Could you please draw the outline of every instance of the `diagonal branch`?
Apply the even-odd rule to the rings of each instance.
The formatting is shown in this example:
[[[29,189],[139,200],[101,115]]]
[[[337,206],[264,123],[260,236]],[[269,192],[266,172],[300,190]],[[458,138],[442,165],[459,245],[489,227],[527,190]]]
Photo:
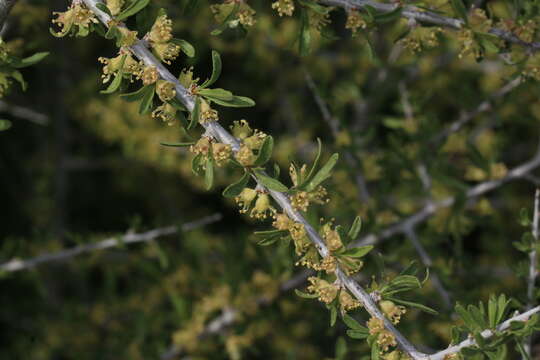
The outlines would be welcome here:
[[[192,222],[186,223],[181,226],[171,226],[154,229],[146,232],[137,234],[129,233],[121,237],[114,237],[95,243],[77,246],[73,248],[64,250],[58,252],[43,254],[33,258],[25,260],[14,259],[0,265],[0,272],[12,272],[30,269],[45,263],[59,261],[63,261],[84,253],[97,250],[101,250],[126,244],[131,244],[141,242],[149,242],[159,237],[175,234],[179,232],[187,232],[192,230],[221,220],[222,215],[218,213],[208,216]]]
[[[401,16],[415,21],[437,25],[453,29],[461,29],[464,24],[463,20],[440,15],[432,11],[427,11],[414,6],[403,6]],[[322,0],[322,3],[332,6],[342,7],[347,10],[365,8],[369,6],[381,12],[386,13],[396,10],[400,5],[396,4],[382,3],[370,0]],[[536,51],[540,50],[540,42],[527,42],[522,40],[514,34],[505,30],[493,27],[488,32],[493,35],[498,37],[510,43],[516,44],[527,48],[532,51]]]
[[[2,29],[11,10],[17,1],[18,0],[0,0],[0,30]]]

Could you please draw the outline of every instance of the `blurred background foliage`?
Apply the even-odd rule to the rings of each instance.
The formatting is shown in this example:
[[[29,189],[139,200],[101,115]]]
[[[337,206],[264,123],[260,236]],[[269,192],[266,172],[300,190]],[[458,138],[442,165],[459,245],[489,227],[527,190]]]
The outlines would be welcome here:
[[[174,358],[209,359],[267,359],[366,358],[366,343],[345,338],[345,326],[329,327],[329,314],[320,303],[296,297],[289,284],[302,288],[302,269],[294,266],[293,250],[283,246],[259,247],[251,232],[265,227],[238,213],[235,203],[220,196],[222,189],[240,174],[221,169],[213,191],[203,192],[203,181],[192,174],[187,150],[163,147],[160,142],[177,142],[181,134],[178,124],[171,126],[138,114],[135,105],[101,93],[99,56],[113,57],[114,45],[97,36],[57,39],[49,35],[51,12],[65,10],[66,1],[19,0],[11,15],[3,39],[22,52],[51,51],[51,55],[38,65],[23,70],[30,88],[24,93],[14,86],[2,102],[27,108],[43,115],[40,119],[16,116],[5,106],[1,116],[13,122],[12,129],[0,133],[1,261],[23,258],[104,239],[108,236],[193,221],[219,211],[224,217],[219,222],[147,244],[132,245],[86,254],[61,263],[47,264],[27,271],[3,274],[0,283],[0,359],[157,359],[169,352]],[[507,94],[492,101],[489,109],[473,117],[461,130],[438,142],[431,141],[464,112],[472,111],[511,80],[513,70],[495,57],[478,63],[472,58],[458,58],[459,45],[453,36],[443,36],[440,45],[415,55],[394,42],[406,25],[401,21],[378,28],[372,38],[375,57],[368,52],[364,36],[353,37],[344,27],[346,17],[342,10],[331,13],[333,40],[315,34],[310,55],[300,58],[297,53],[298,17],[279,18],[266,0],[249,1],[257,13],[257,21],[247,34],[231,28],[219,36],[209,35],[216,26],[208,1],[200,1],[187,13],[185,0],[154,0],[151,8],[165,7],[175,24],[174,33],[196,45],[196,57],[178,61],[170,67],[177,75],[183,67],[194,66],[196,76],[207,78],[211,68],[211,49],[221,52],[224,72],[217,85],[256,100],[257,107],[245,109],[220,109],[220,121],[226,125],[243,118],[276,138],[275,160],[286,170],[291,157],[305,163],[313,158],[319,136],[328,152],[350,152],[353,162],[341,160],[330,186],[331,202],[309,218],[335,218],[338,223],[350,224],[356,215],[363,216],[363,233],[376,232],[424,207],[426,199],[461,195],[465,189],[480,182],[504,176],[507,170],[532,158],[537,148],[540,111],[538,82],[524,81]],[[487,299],[490,294],[503,292],[524,301],[526,281],[514,275],[522,273],[524,256],[511,246],[524,232],[517,222],[519,208],[532,206],[535,177],[509,183],[466,206],[464,202],[439,211],[417,229],[419,238],[435,262],[431,270],[439,276],[454,300],[469,303]],[[428,281],[426,288],[411,297],[441,311],[437,317],[410,310],[400,326],[412,341],[428,348],[441,348],[449,342],[452,314]],[[386,275],[394,274],[419,257],[411,244],[399,234],[375,247],[386,263]],[[308,82],[313,81],[340,129],[332,135]],[[217,317],[234,311],[234,321],[213,334],[203,329]],[[369,257],[362,274],[364,283],[378,272],[379,256]],[[367,183],[369,198],[356,185],[359,172]],[[432,185],[423,185],[418,166],[427,170]],[[502,10],[504,1],[489,1]]]

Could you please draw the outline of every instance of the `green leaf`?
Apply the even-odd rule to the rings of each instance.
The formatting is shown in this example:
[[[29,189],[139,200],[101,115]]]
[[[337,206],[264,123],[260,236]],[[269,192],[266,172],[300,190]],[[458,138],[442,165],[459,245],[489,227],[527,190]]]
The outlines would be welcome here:
[[[299,52],[300,56],[305,56],[309,54],[310,48],[311,37],[309,25],[309,18],[307,12],[305,8],[301,8],[301,19],[299,37]]]
[[[0,119],[0,131],[5,131],[9,129],[12,125],[11,121],[4,119]]]
[[[205,174],[205,182],[206,190],[210,190],[212,187],[214,180],[214,162],[212,156],[208,156],[206,161]]]
[[[110,16],[112,16],[112,15],[109,9],[104,3],[98,2],[95,4],[97,8],[105,13]]]
[[[261,171],[255,171],[255,174],[258,180],[265,186],[269,189],[276,191],[283,192],[287,192],[288,188],[278,180],[270,177],[263,172]]]
[[[359,232],[361,231],[362,221],[360,216],[357,216],[354,221],[348,233],[348,237],[354,240],[358,237]]]
[[[435,310],[422,304],[403,300],[392,297],[386,297],[386,299],[390,300],[398,304],[399,304],[403,305],[407,307],[416,308],[427,313],[434,315],[438,315],[438,312]]]
[[[360,331],[365,331],[368,335],[369,333],[369,332],[367,328],[363,326],[359,323],[353,318],[349,315],[345,313],[343,316],[343,320],[344,322],[350,329]]]
[[[464,322],[467,327],[472,330],[478,328],[475,321],[473,317],[462,305],[458,303],[455,307],[456,312],[461,318]]]
[[[17,70],[13,70],[10,75],[19,83],[23,91],[26,91],[27,87],[27,83],[25,82],[21,72]]]
[[[224,197],[231,198],[238,196],[241,192],[246,186],[249,180],[250,176],[248,172],[245,172],[243,176],[236,182],[231,184],[224,189],[223,194]]]
[[[189,57],[191,58],[195,56],[195,49],[188,41],[181,39],[180,39],[175,38],[171,40],[171,42],[179,46],[180,46],[181,50],[182,51]]]
[[[335,325],[337,317],[337,308],[335,305],[330,308],[330,326],[333,327]]]
[[[187,147],[192,145],[196,143],[194,142],[176,143],[174,143],[160,142],[161,145],[171,147]]]
[[[311,294],[303,292],[297,289],[295,289],[295,294],[300,297],[308,299],[313,299],[318,297],[318,295],[316,294]]]
[[[280,236],[273,236],[260,240],[261,241],[257,242],[257,245],[262,246],[268,246],[273,244],[279,240]]]
[[[221,73],[222,67],[221,57],[217,51],[212,50],[212,72],[211,77],[204,82],[200,87],[201,88],[205,88],[213,84],[219,77]]]
[[[140,104],[139,109],[139,113],[141,114],[145,114],[149,113],[151,109],[153,104],[153,100],[155,92],[155,84],[152,84],[147,86]]]
[[[239,10],[240,4],[241,3],[237,2],[234,7],[224,20],[222,24],[217,28],[211,32],[211,35],[215,36],[221,34],[228,26],[229,21],[231,21]]]
[[[193,157],[191,165],[192,167],[192,172],[196,175],[201,175],[201,168],[202,162],[204,159],[203,155],[201,154],[197,154],[197,155]]]
[[[339,157],[338,153],[334,153],[327,162],[316,174],[311,181],[309,181],[306,187],[306,191],[312,191],[320,184],[324,181],[331,176],[331,172],[336,164]]]
[[[373,245],[366,245],[368,246],[356,247],[347,250],[340,254],[338,255],[341,256],[346,256],[356,258],[360,258],[366,255],[374,248]]]
[[[317,138],[318,148],[317,153],[312,166],[306,178],[303,182],[306,184],[312,179],[315,174],[315,172],[319,165],[320,158],[322,151],[322,143],[320,139],[321,138]],[[300,184],[300,186],[298,187],[300,187],[304,184]]]
[[[49,52],[40,52],[33,55],[23,59],[17,60],[11,63],[12,66],[16,68],[22,68],[30,66],[35,64],[39,62],[49,55]]]
[[[259,151],[257,158],[254,163],[253,166],[261,166],[267,163],[270,159],[272,155],[273,149],[274,144],[272,136],[266,136],[264,141]]]
[[[110,94],[114,92],[120,87],[123,77],[123,68],[125,60],[127,56],[128,55],[123,55],[121,59],[119,67],[120,69],[116,74],[114,79],[109,85],[107,89],[105,90],[100,91],[100,93],[105,94]]]
[[[191,111],[191,117],[188,129],[189,130],[195,127],[199,120],[200,114],[201,98],[196,96],[195,103],[192,113]]]
[[[336,360],[344,360],[347,353],[347,346],[345,341],[343,337],[340,336],[337,341],[336,344],[336,349],[335,354]]]
[[[121,21],[129,17],[134,15],[143,9],[149,4],[150,0],[137,0],[132,2],[130,6],[129,6],[124,10],[116,16],[116,19]]]
[[[228,101],[232,100],[234,96],[233,95],[230,91],[222,89],[223,88],[208,89],[202,88],[197,91],[198,95],[199,95],[210,98],[212,101],[212,99],[216,99],[224,101]]]
[[[364,339],[368,337],[369,336],[369,332],[366,328],[366,331],[358,330],[347,330],[347,332],[346,332],[349,337],[355,339]]]
[[[400,18],[403,8],[401,7],[397,7],[397,8],[389,12],[376,14],[374,18],[374,21],[380,24],[391,22],[396,20]]]
[[[130,93],[121,94],[120,97],[129,102],[132,102],[137,101],[141,99],[145,96],[146,92],[150,90],[147,88],[153,86],[151,85],[147,85],[135,91]]]
[[[238,107],[236,108],[245,107],[251,107],[255,105],[255,102],[251,99],[247,97],[239,96],[232,96],[234,97],[230,100],[223,100],[223,99],[207,97],[209,99],[217,104],[228,107]]]
[[[467,15],[467,11],[464,4],[463,4],[462,0],[450,0],[451,4],[455,14],[467,23],[468,21]]]
[[[519,221],[522,226],[526,227],[530,225],[531,223],[531,221],[529,217],[528,210],[525,208],[521,208],[520,210],[519,217]]]

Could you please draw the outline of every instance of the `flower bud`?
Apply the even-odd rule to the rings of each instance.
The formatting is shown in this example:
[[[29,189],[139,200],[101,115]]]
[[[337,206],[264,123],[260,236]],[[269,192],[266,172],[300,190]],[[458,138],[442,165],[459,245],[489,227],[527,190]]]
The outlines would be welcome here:
[[[156,92],[161,101],[166,102],[172,100],[175,96],[176,94],[175,85],[171,82],[164,80],[158,80],[157,83],[156,88]]]
[[[243,140],[252,134],[253,131],[246,120],[243,119],[239,121],[234,121],[232,126],[230,126],[231,131],[234,137]]]

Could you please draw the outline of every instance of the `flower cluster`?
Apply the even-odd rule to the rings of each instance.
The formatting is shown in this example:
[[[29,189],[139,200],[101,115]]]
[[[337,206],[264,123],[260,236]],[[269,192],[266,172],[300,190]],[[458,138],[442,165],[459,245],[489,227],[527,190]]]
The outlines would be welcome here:
[[[231,146],[227,144],[218,143],[214,142],[211,138],[206,136],[202,136],[197,142],[196,144],[190,146],[190,152],[196,155],[202,155],[205,160],[210,156],[212,156],[217,166],[222,166],[227,163],[230,158],[232,151]],[[251,202],[254,197],[249,201]]]
[[[256,13],[244,0],[226,0],[221,4],[216,4],[209,6],[212,12],[216,21],[221,24],[227,20],[229,28],[235,28],[239,24],[245,27],[250,27],[254,25],[256,21],[255,17]],[[236,7],[238,6],[237,12],[230,17],[229,17]]]
[[[279,16],[283,16],[284,15],[288,16],[292,16],[295,7],[293,1],[294,0],[278,0],[273,3],[272,4],[272,9],[274,9],[278,12]]]
[[[257,158],[255,151],[259,151],[267,136],[266,134],[258,130],[253,130],[249,125],[246,120],[241,120],[239,121],[234,121],[231,127],[231,131],[234,137],[241,141],[241,145],[239,150],[235,156],[237,161],[244,166],[248,167],[253,165]]]
[[[439,45],[439,36],[443,31],[441,27],[437,27],[414,26],[407,35],[407,36],[400,40],[403,47],[409,50],[414,53],[419,52],[427,48],[433,48]]]
[[[181,50],[181,47],[173,42],[172,27],[172,21],[165,15],[159,15],[156,19],[150,31],[145,37],[149,42],[152,48],[153,53],[163,62],[170,65],[172,61],[178,57]]]
[[[307,211],[310,203],[316,203],[321,205],[325,204],[329,202],[327,190],[322,186],[320,185],[311,191],[297,191],[290,196],[291,203],[293,207],[297,210],[303,211]],[[307,172],[307,167],[304,163],[300,169],[297,169],[292,163],[289,168],[289,174],[292,181],[295,187],[300,185],[301,180],[306,178]]]
[[[133,76],[138,77],[141,71],[141,67],[140,63],[135,60],[129,53],[121,49],[118,55],[113,58],[99,57],[98,61],[104,65],[102,69],[102,82],[105,83],[109,82],[111,78],[121,71],[122,71],[124,77],[128,78],[132,81]]]
[[[111,15],[115,16],[119,14],[120,13],[125,2],[125,0],[106,0],[106,4],[111,13]]]
[[[379,302],[379,306],[386,317],[390,320],[395,324],[398,324],[400,320],[402,315],[406,313],[406,308],[402,306],[397,305],[393,302],[388,300],[384,300]]]
[[[270,215],[276,214],[276,209],[272,206],[270,202],[270,198],[267,192],[263,190],[257,190],[249,188],[244,188],[239,195],[234,198],[237,204],[241,206],[240,213],[247,213],[251,208],[250,216],[260,220],[265,219]],[[256,197],[257,199],[253,207],[251,206]]]
[[[89,34],[91,23],[99,23],[93,12],[85,7],[82,2],[73,1],[67,11],[63,12],[53,12],[53,15],[57,15],[57,18],[52,20],[52,24],[57,24],[61,30],[58,32],[51,31],[52,34],[57,37],[63,37],[69,34],[80,36],[85,36]]]
[[[345,28],[351,30],[351,31],[354,37],[357,33],[358,29],[366,29],[367,25],[367,23],[361,15],[357,10],[350,10],[347,14],[347,18],[345,26]]]
[[[340,305],[341,312],[343,313],[357,308],[362,305],[348,293],[348,291],[335,283],[331,283],[317,277],[309,277],[308,280],[311,284],[306,289],[311,293],[317,295],[318,299],[328,305],[337,299]]]
[[[377,336],[377,342],[382,352],[388,352],[389,348],[397,346],[397,343],[393,334],[389,331],[384,328],[384,324],[382,320],[377,318],[372,317],[367,323],[367,325],[370,335]]]

